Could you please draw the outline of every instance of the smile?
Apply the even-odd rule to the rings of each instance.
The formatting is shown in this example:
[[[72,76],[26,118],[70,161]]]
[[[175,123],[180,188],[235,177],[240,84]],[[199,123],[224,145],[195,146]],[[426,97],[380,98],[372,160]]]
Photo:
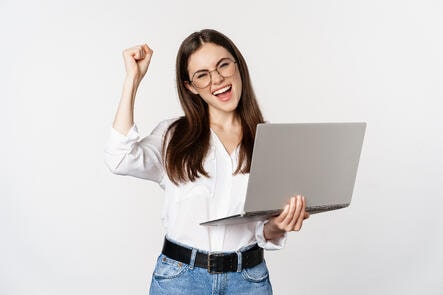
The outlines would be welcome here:
[[[228,86],[221,88],[213,92],[212,94],[215,96],[222,94],[228,91],[232,88],[232,85],[228,85]]]

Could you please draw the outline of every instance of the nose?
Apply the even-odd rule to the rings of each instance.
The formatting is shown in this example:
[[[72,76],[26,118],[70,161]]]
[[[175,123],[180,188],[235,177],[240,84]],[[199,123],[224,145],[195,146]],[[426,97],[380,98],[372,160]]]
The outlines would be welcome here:
[[[212,83],[217,84],[218,84],[224,80],[224,77],[217,71],[219,70],[214,70],[210,72],[211,76],[211,79]]]

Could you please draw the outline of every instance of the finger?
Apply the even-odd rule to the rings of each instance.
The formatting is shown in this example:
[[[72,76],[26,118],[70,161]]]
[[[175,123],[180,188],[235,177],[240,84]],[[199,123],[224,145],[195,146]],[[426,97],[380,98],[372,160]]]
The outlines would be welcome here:
[[[134,59],[138,61],[139,60],[143,60],[145,56],[145,52],[143,48],[140,46],[138,46],[135,51],[133,55],[132,55]]]
[[[141,45],[133,47],[124,50],[123,54],[125,58],[125,59],[130,58],[137,60],[143,59],[146,54],[145,51]]]
[[[289,210],[287,215],[283,221],[282,222],[282,226],[286,229],[284,230],[289,231],[290,229],[290,227],[289,227],[292,220],[293,215],[296,209],[296,202],[295,197],[291,197],[289,204]]]
[[[153,51],[145,44],[144,44],[141,49],[143,53],[142,54],[143,58],[139,63],[141,67],[142,72],[146,72],[146,71],[148,67],[149,66]]]
[[[153,51],[147,44],[143,44],[142,47],[146,55],[152,55]]]
[[[295,231],[299,231],[301,229],[304,218],[306,205],[304,195],[301,200],[301,212],[303,212],[303,214],[299,214],[299,216],[296,224],[295,225],[294,229]]]
[[[305,205],[304,214],[304,219],[308,219],[309,218],[311,214],[310,213],[306,211],[307,206],[307,202],[305,198],[304,200]]]
[[[295,209],[293,216],[292,214],[292,219],[290,225],[290,230],[293,230],[299,219],[302,208],[302,199],[300,195],[298,195],[296,199],[296,211]]]
[[[123,55],[126,57],[131,57],[135,55],[138,50],[136,45],[135,47],[128,48],[123,51]]]
[[[153,51],[146,43],[142,45],[141,45],[139,50],[140,52],[139,56],[141,60],[146,60],[146,57],[149,61],[152,55]]]
[[[126,70],[129,73],[137,70],[137,62],[135,58],[133,56],[135,53],[134,49],[132,48],[128,49],[126,49],[123,53],[124,62]]]
[[[284,209],[283,210],[280,214],[280,215],[277,216],[275,220],[277,222],[275,223],[281,224],[286,217],[288,213],[289,209],[289,205],[285,205]]]

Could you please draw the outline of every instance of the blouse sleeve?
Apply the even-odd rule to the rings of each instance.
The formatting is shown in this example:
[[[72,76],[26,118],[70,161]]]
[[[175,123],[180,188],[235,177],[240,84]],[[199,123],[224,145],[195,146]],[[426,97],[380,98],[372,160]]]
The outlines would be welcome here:
[[[264,231],[264,225],[269,221],[267,220],[265,221],[261,221],[257,223],[255,231],[255,235],[258,245],[266,250],[278,250],[282,249],[285,245],[287,237],[287,233],[283,233],[285,234],[280,238],[272,240],[266,240],[264,237],[263,229]]]
[[[169,126],[172,122],[171,120],[165,120],[156,127],[149,136],[140,139],[136,124],[132,126],[127,135],[123,135],[113,128],[111,128],[109,139],[105,147],[105,161],[111,172],[121,175],[127,175],[150,180],[160,183],[164,175],[164,170],[162,158],[162,150],[163,138]]]

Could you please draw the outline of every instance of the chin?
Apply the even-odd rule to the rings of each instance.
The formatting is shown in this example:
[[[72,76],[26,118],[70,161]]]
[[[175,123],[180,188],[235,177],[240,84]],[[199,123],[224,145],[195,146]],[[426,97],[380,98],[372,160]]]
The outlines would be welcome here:
[[[235,102],[237,103],[227,106],[226,105],[223,109],[225,110],[224,111],[228,112],[232,112],[236,111],[236,110],[238,106],[238,102]]]

